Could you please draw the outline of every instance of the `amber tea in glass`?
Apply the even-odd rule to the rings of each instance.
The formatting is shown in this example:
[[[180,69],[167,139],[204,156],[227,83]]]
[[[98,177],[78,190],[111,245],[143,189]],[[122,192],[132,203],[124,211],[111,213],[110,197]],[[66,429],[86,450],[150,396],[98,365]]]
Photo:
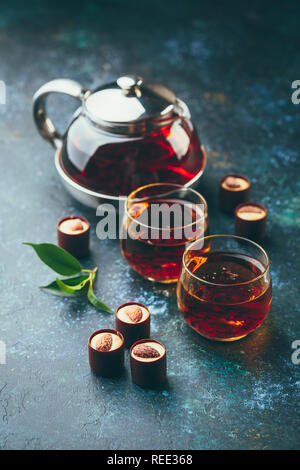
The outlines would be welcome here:
[[[242,338],[260,326],[268,315],[272,299],[272,292],[268,257],[265,251],[257,244],[244,238],[228,235],[216,235],[206,237],[204,241],[200,240],[189,246],[183,256],[183,269],[177,287],[178,306],[185,321],[195,330],[203,336],[213,340],[224,341],[232,341]]]
[[[140,188],[130,194],[126,202],[126,211],[121,232],[121,245],[122,253],[132,268],[145,278],[154,281],[166,283],[176,282],[180,275],[182,255],[188,244],[208,233],[208,226],[207,205],[205,199],[195,190],[177,184],[161,183],[155,183]]]

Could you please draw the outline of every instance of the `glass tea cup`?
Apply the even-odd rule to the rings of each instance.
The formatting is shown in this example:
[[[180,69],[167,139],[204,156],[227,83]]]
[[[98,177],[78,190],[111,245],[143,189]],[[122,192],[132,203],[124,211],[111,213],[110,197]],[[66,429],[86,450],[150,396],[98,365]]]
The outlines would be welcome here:
[[[129,195],[126,202],[125,211],[121,232],[121,249],[123,255],[133,269],[146,279],[164,283],[170,283],[177,282],[181,269],[182,256],[188,244],[208,234],[208,224],[207,205],[205,200],[197,191],[184,186],[168,183],[154,183],[137,189]]]
[[[268,256],[264,249],[252,241],[241,237],[229,235],[211,235],[195,242],[188,247],[183,256],[183,265],[181,275],[177,285],[177,300],[179,309],[185,321],[202,336],[217,341],[233,341],[242,338],[259,327],[265,320],[270,309],[272,298],[272,290]]]

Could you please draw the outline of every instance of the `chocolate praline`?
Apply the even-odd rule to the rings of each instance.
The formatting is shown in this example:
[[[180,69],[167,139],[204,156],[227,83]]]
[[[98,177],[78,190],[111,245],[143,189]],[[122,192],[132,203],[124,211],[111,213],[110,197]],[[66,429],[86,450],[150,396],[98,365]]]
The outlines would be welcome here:
[[[262,240],[266,234],[267,208],[260,203],[248,202],[238,205],[235,210],[235,234],[237,235],[255,240]]]
[[[64,249],[74,256],[78,258],[83,257],[87,255],[89,251],[89,244],[90,224],[86,218],[79,216],[68,216],[61,219],[58,223],[57,228],[57,232],[58,246]]]
[[[89,362],[91,369],[96,375],[100,375],[106,377],[118,376],[122,373],[124,366],[124,339],[122,334],[116,330],[108,329],[102,329],[94,332],[90,337],[88,343],[88,348]]]
[[[146,388],[156,388],[165,382],[166,378],[166,350],[163,344],[153,339],[143,339],[133,344],[130,350],[130,360],[132,381],[141,387]],[[143,350],[138,351],[139,347]]]
[[[128,302],[119,306],[116,311],[116,329],[121,332],[124,337],[125,347],[130,348],[133,343],[141,339],[146,338],[150,336],[150,312],[144,304],[136,302]]]
[[[241,203],[248,201],[250,196],[250,188],[251,184],[249,179],[243,175],[237,174],[232,174],[224,176],[220,181],[219,192],[219,203],[222,210],[230,213],[234,212],[235,207]]]

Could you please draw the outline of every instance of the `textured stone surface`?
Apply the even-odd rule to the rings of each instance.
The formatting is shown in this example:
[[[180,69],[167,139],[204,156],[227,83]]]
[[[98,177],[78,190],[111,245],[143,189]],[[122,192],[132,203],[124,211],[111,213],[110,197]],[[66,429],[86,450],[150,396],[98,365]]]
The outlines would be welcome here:
[[[2,3],[0,20],[1,76],[7,86],[7,104],[0,106],[1,184],[0,230],[1,276],[0,338],[7,344],[7,365],[0,365],[0,448],[45,449],[61,448],[136,449],[149,448],[156,449],[241,448],[262,449],[299,447],[300,366],[292,365],[291,342],[300,338],[299,311],[299,291],[296,276],[299,265],[299,124],[300,108],[291,103],[291,81],[300,78],[298,11],[295,3],[289,2],[279,10],[277,2],[252,2],[242,8],[242,2],[190,2],[126,2],[119,1],[86,3],[70,10],[65,6],[42,7],[43,2]],[[55,77],[71,77],[90,87],[109,81],[128,70],[169,85],[189,105],[195,122],[209,155],[209,162],[199,188],[208,201],[212,232],[231,233],[234,221],[217,210],[217,188],[219,177],[228,172],[241,172],[251,178],[253,199],[266,205],[269,211],[268,237],[263,244],[270,254],[275,298],[269,317],[258,332],[235,344],[214,344],[199,337],[184,324],[177,310],[174,289],[153,285],[134,274],[122,258],[117,241],[99,241],[95,236],[96,216],[72,200],[61,186],[53,164],[53,150],[36,134],[31,115],[31,97],[39,86]],[[128,356],[127,375],[119,380],[96,379],[89,371],[86,340],[94,329],[113,326],[113,317],[99,312],[85,302],[56,298],[39,291],[37,286],[52,280],[53,276],[21,241],[56,242],[56,221],[68,213],[87,216],[92,224],[91,256],[86,260],[87,267],[99,266],[96,288],[98,295],[113,308],[128,300],[144,302],[152,311],[152,337],[164,341],[168,354],[168,385],[158,392],[141,390],[130,382]],[[50,109],[62,130],[75,104],[60,97],[51,99]],[[146,432],[148,426],[156,432]]]

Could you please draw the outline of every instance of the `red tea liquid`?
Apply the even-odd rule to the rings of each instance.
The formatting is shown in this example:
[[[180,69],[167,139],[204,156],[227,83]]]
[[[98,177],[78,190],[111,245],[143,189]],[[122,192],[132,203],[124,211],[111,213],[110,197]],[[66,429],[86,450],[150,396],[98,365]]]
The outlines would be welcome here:
[[[188,263],[187,268],[198,280],[186,271],[182,275],[177,288],[178,306],[186,322],[201,335],[214,340],[233,340],[243,337],[260,326],[265,319],[269,311],[272,299],[271,281],[265,275],[255,281],[253,280],[265,271],[264,266],[258,261],[246,255],[234,253],[213,252],[200,256],[193,257]],[[246,284],[240,284],[250,280],[254,281]]]
[[[127,231],[127,238],[121,238],[121,247],[123,255],[134,270],[146,279],[167,283],[176,282],[180,275],[182,263],[182,256],[188,244],[198,238],[207,234],[208,230],[208,219],[203,217],[203,213],[194,209],[190,203],[175,199],[165,200],[156,200],[133,204],[130,208],[129,215],[123,225],[121,237],[123,237]],[[150,228],[142,226],[137,220],[142,211],[146,211],[150,214],[152,204],[166,204],[169,206],[174,205],[175,202],[178,212],[170,221],[170,225],[163,225],[163,219],[158,227],[151,227],[155,230],[150,233]],[[192,221],[192,232],[183,230],[184,220],[181,216],[185,211],[189,211],[190,217]],[[148,223],[152,223],[149,218]],[[137,229],[141,232],[136,233]],[[153,233],[156,239],[153,238]],[[167,233],[168,238],[165,237]]]
[[[164,127],[141,138],[132,138],[124,136],[108,136],[104,134],[99,136],[96,131],[92,133],[80,116],[71,123],[68,133],[63,144],[60,160],[63,169],[73,180],[88,189],[115,196],[126,195],[139,187],[151,183],[162,182],[184,185],[195,177],[203,170],[205,163],[205,154],[195,130],[191,128],[184,122],[177,121],[173,125]],[[103,142],[99,147],[99,140]]]

